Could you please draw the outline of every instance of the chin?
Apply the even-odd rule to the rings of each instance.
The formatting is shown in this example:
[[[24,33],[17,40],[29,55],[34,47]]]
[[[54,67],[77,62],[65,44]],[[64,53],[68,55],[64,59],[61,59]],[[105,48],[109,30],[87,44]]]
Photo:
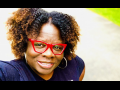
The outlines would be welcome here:
[[[38,75],[47,75],[51,74],[54,70],[41,70],[36,72],[38,72]]]
[[[51,74],[54,70],[54,68],[46,69],[38,67],[36,70],[38,74],[46,75]]]

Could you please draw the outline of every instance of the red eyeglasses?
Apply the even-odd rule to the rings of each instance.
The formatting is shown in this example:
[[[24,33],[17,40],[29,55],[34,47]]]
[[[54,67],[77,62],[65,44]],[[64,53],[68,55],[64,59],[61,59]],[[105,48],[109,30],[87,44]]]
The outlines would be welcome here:
[[[41,41],[30,39],[27,40],[31,41],[34,51],[38,53],[43,53],[50,47],[51,50],[54,55],[61,55],[64,51],[67,45],[68,44],[49,44],[42,41]]]

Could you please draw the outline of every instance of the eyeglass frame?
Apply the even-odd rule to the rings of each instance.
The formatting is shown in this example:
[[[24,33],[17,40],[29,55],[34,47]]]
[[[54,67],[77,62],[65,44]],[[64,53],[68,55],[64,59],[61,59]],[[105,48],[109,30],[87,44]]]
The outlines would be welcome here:
[[[29,41],[31,41],[32,46],[35,52],[40,53],[44,53],[46,51],[47,51],[48,48],[50,48],[53,54],[56,55],[61,55],[64,51],[67,46],[67,44],[49,44],[45,42],[37,40],[31,39],[28,38]],[[34,42],[41,42],[45,44],[46,44],[47,47],[46,48],[44,51],[44,52],[40,52],[36,51],[34,46]],[[63,47],[63,49],[61,53],[60,54],[56,54],[54,53],[52,47],[55,45],[62,45]]]

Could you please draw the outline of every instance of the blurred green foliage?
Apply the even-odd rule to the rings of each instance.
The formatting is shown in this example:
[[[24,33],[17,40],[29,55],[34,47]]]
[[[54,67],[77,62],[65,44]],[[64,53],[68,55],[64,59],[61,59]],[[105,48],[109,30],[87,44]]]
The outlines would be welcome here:
[[[120,26],[120,8],[86,8],[102,16],[116,24],[116,25]]]

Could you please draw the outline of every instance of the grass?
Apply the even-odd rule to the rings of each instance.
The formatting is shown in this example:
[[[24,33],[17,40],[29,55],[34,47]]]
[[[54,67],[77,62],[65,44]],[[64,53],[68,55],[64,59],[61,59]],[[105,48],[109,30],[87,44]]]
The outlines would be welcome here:
[[[120,8],[86,8],[98,14],[111,21],[115,24],[119,26],[120,26]]]

